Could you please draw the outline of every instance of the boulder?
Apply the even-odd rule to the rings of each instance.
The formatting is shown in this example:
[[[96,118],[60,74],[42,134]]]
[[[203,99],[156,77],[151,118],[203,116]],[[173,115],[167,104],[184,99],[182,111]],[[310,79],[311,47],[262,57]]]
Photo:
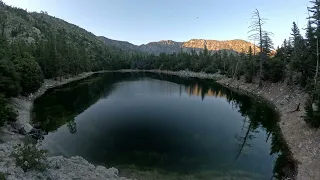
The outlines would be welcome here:
[[[42,139],[40,140],[44,139],[44,135],[47,135],[47,133],[39,129],[33,128],[27,135],[37,140]]]
[[[288,99],[283,99],[282,101],[281,99],[280,105],[286,105],[290,102],[289,101]]]
[[[318,110],[318,106],[314,103],[312,105],[313,111],[317,111]]]
[[[19,133],[23,134],[24,135],[25,135],[31,132],[33,128],[28,122],[27,124],[26,124],[21,128],[19,129]]]

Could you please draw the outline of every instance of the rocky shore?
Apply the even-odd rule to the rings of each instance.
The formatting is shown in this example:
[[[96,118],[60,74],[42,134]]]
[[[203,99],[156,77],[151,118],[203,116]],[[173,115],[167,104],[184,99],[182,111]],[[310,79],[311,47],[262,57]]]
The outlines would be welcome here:
[[[260,89],[257,84],[245,83],[243,79],[236,80],[216,74],[197,73],[188,71],[169,71],[149,70],[145,71],[137,70],[120,70],[120,72],[148,72],[168,74],[184,77],[193,77],[217,80],[218,83],[241,92],[256,96],[259,96],[274,104],[276,108],[281,116],[280,125],[282,133],[290,148],[294,158],[298,163],[297,175],[295,179],[300,180],[316,180],[320,179],[320,131],[311,128],[303,121],[304,109],[304,105],[307,95],[305,92],[297,87],[289,87],[284,83],[267,83]],[[118,177],[118,172],[115,168],[107,169],[101,166],[96,167],[80,157],[67,158],[59,157],[49,157],[50,167],[48,171],[39,174],[35,172],[24,173],[20,168],[15,167],[12,159],[8,156],[16,144],[18,144],[23,136],[12,132],[10,127],[5,127],[0,137],[0,172],[9,173],[8,179],[33,179],[37,177],[52,179],[126,179]],[[42,95],[47,89],[61,85],[69,82],[87,77],[94,73],[85,73],[77,77],[64,80],[61,82],[51,80],[47,80],[37,93],[27,98],[21,97],[13,99],[13,103],[19,114],[17,124],[23,126],[30,122],[30,111],[32,107],[33,100]],[[294,111],[300,103],[299,111]]]

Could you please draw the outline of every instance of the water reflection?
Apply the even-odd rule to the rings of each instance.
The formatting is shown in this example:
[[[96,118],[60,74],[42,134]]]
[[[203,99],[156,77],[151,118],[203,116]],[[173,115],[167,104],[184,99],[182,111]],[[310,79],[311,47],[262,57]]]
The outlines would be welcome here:
[[[253,98],[236,93],[212,81],[192,78],[186,79],[173,76],[145,73],[109,73],[105,75],[99,75],[66,85],[62,87],[50,90],[43,96],[36,100],[33,112],[33,120],[39,123],[42,129],[48,132],[54,132],[64,125],[68,128],[70,133],[76,135],[78,131],[76,117],[81,114],[102,99],[108,98],[111,93],[120,86],[119,83],[134,81],[147,78],[149,79],[164,80],[162,81],[153,81],[152,87],[148,84],[143,84],[143,81],[137,85],[157,91],[161,89],[161,93],[168,95],[173,95],[177,93],[182,97],[187,94],[189,96],[200,97],[202,101],[211,100],[210,97],[219,98],[241,114],[242,121],[241,130],[234,135],[234,140],[237,144],[236,153],[234,153],[232,159],[239,161],[243,161],[248,160],[247,156],[247,152],[257,144],[257,137],[263,137],[265,142],[271,142],[270,156],[271,155],[270,161],[275,158],[272,177],[279,179],[285,177],[292,176],[292,171],[295,167],[287,146],[283,140],[277,123],[279,118],[273,108],[262,102]],[[175,170],[177,165],[184,166],[184,170],[190,171],[199,168],[206,169],[206,166],[221,166],[211,161],[215,159],[218,163],[220,158],[226,162],[230,160],[218,156],[215,154],[223,154],[232,150],[226,148],[224,152],[211,152],[215,144],[209,143],[224,141],[224,139],[217,139],[208,132],[204,133],[195,131],[185,132],[183,137],[176,131],[174,124],[157,124],[158,128],[164,126],[168,137],[154,135],[157,132],[149,132],[148,129],[152,129],[151,125],[146,121],[141,121],[145,125],[130,124],[130,126],[135,126],[139,129],[123,129],[123,126],[114,126],[113,129],[108,129],[108,137],[100,138],[105,135],[98,131],[90,131],[90,135],[102,142],[111,142],[115,145],[107,148],[99,146],[95,144],[90,145],[96,149],[107,149],[103,156],[99,151],[90,153],[100,155],[96,158],[105,159],[116,164],[127,163],[129,159],[132,162],[149,167],[169,167]],[[128,137],[136,139],[145,139],[141,142],[133,142]],[[130,89],[124,89],[123,93],[130,97]],[[169,147],[161,146],[159,149],[159,144],[169,144],[173,142]],[[157,101],[160,107],[162,101],[158,98]],[[184,118],[177,117],[177,121],[182,121]],[[119,123],[119,121],[111,121],[109,123]],[[154,138],[147,140],[148,135]],[[86,126],[93,126],[93,122]],[[205,127],[202,127],[201,131],[205,131]],[[202,146],[195,147],[195,143]],[[176,82],[176,86],[171,84]],[[174,109],[174,111],[179,111],[179,109]],[[260,133],[265,133],[264,137]],[[159,130],[158,134],[163,133]],[[150,104],[150,106],[158,106]],[[144,144],[148,144],[147,148]]]

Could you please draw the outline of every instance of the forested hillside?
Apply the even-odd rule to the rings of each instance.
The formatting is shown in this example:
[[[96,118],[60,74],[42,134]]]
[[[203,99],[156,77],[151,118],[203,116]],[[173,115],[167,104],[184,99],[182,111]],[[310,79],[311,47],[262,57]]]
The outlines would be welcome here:
[[[103,36],[99,36],[98,38],[104,43],[107,45],[112,46],[116,48],[119,48],[126,51],[140,51],[139,46],[135,45],[125,41],[121,41],[115,40],[110,39]]]
[[[34,12],[30,13],[22,9],[8,6],[0,0],[0,124],[7,120],[14,119],[14,114],[9,106],[7,106],[7,98],[23,94],[28,94],[37,90],[41,85],[45,78],[64,77],[63,76],[75,75],[83,72],[110,69],[115,69],[130,68],[129,61],[131,54],[118,48],[107,46],[94,35],[81,28],[54,17],[50,16],[44,12],[38,13]]]

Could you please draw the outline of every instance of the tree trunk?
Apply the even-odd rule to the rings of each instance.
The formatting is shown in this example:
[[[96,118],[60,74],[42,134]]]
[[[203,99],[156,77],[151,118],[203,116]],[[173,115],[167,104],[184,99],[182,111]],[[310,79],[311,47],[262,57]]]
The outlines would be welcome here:
[[[314,78],[315,84],[315,90],[317,90],[317,82],[319,67],[319,47],[318,36],[317,39],[317,58],[316,73]]]
[[[263,51],[262,44],[263,46],[262,32],[261,21],[260,16],[258,16],[259,18],[259,27],[260,43],[260,65],[259,80],[259,87],[262,87],[262,74],[263,66],[262,68],[263,64]]]

